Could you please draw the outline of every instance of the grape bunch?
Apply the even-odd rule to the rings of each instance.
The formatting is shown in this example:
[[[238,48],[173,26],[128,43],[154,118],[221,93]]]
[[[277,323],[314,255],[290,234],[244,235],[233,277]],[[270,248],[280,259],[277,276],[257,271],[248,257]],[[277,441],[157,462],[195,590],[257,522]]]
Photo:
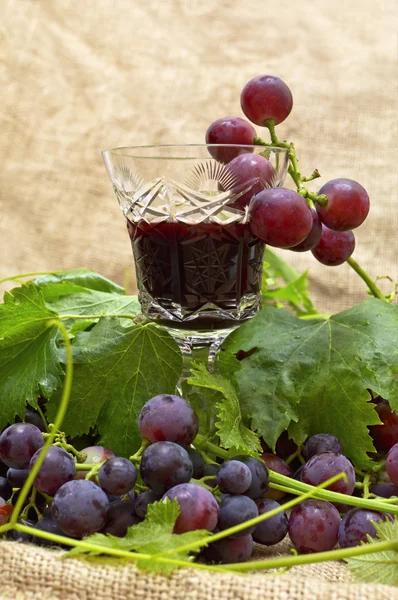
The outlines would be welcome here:
[[[175,535],[203,528],[217,534],[248,522],[248,526],[208,545],[197,557],[199,561],[228,563],[246,561],[252,555],[254,543],[270,546],[278,543],[288,536],[300,554],[331,550],[338,544],[342,548],[358,545],[377,533],[373,524],[392,517],[384,513],[316,499],[306,499],[289,511],[282,510],[290,495],[269,485],[270,471],[315,486],[342,472],[347,476],[335,482],[328,489],[349,496],[358,494],[359,489],[353,465],[344,455],[342,444],[334,435],[326,433],[315,434],[299,449],[285,431],[277,441],[275,453],[262,441],[264,453],[258,458],[242,455],[232,456],[226,460],[202,451],[200,445],[194,446],[199,426],[197,415],[188,402],[179,396],[163,394],[150,399],[141,410],[138,423],[143,442],[140,451],[130,459],[117,456],[104,446],[89,446],[80,451],[80,461],[60,445],[50,445],[34,481],[30,499],[26,501],[20,522],[41,531],[78,540],[97,532],[124,538],[128,529],[146,519],[149,505],[167,498],[178,502],[179,514],[174,527]],[[43,428],[36,417],[36,424],[25,422],[9,426],[0,434],[0,525],[6,523],[24,484],[44,445]],[[383,423],[369,428],[379,455],[386,456],[386,466],[372,482],[369,492],[385,498],[398,496],[398,418],[385,399],[377,398],[372,401]],[[53,540],[11,529],[5,535],[10,539],[42,545],[53,545]],[[250,524],[251,520],[275,509],[281,509],[278,513],[257,524]],[[92,479],[86,477],[94,466],[95,473]]]
[[[353,253],[355,246],[355,238],[352,231],[363,223],[369,213],[369,197],[366,191],[359,183],[347,178],[338,178],[325,183],[316,195],[310,192],[302,184],[320,176],[316,169],[310,178],[304,178],[298,170],[298,164],[293,144],[279,141],[275,133],[275,127],[287,118],[293,108],[293,98],[289,87],[278,77],[263,75],[251,79],[244,87],[241,93],[241,109],[250,122],[242,118],[230,116],[218,119],[208,126],[205,138],[211,155],[218,161],[225,164],[233,177],[234,185],[251,184],[250,190],[232,203],[233,208],[248,210],[249,220],[253,234],[263,242],[271,246],[288,249],[297,252],[311,251],[317,260],[327,266],[338,266],[345,262]],[[289,171],[298,191],[293,191],[283,187],[275,187],[275,170],[267,157],[266,145],[289,149],[290,166]],[[269,128],[272,144],[267,144],[257,136],[253,124]],[[259,144],[265,146],[265,154],[253,154],[254,146]]]

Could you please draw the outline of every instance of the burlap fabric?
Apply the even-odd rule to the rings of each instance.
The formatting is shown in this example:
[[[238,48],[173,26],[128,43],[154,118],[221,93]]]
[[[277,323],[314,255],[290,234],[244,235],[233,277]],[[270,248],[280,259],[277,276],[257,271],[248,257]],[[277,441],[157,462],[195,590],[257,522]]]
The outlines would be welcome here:
[[[281,76],[293,90],[295,105],[290,118],[279,127],[280,137],[295,140],[304,174],[318,167],[325,181],[340,176],[358,180],[369,190],[372,206],[368,221],[358,230],[355,256],[372,275],[397,275],[398,239],[396,121],[396,37],[397,13],[394,0],[313,0],[302,3],[283,0],[269,4],[256,0],[94,0],[0,0],[0,233],[1,277],[16,273],[88,266],[123,284],[125,269],[132,261],[125,228],[103,166],[99,150],[119,145],[159,143],[202,143],[209,122],[227,114],[240,115],[239,91],[249,78],[265,72]],[[317,565],[293,570],[275,579],[259,574],[246,577],[180,571],[169,580],[139,572],[131,564],[118,567],[58,560],[48,551],[2,542],[0,548],[2,573],[1,600],[131,599],[237,600],[396,599],[397,590],[381,586],[355,584],[342,564]],[[299,271],[309,267],[312,294],[320,311],[342,310],[366,295],[365,286],[346,265],[330,270],[318,264],[312,256],[282,252]],[[316,192],[319,185],[315,182],[309,186]]]

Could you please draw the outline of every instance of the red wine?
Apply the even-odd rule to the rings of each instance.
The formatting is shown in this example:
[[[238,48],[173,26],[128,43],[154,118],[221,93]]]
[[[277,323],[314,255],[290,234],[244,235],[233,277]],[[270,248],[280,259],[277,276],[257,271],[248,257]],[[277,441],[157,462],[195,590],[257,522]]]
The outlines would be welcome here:
[[[176,324],[189,322],[189,327],[204,328],[222,327],[255,314],[259,305],[261,285],[264,245],[251,232],[247,223],[218,224],[214,223],[189,224],[180,222],[149,223],[143,220],[135,223],[128,220],[127,225],[134,253],[140,300],[144,314],[151,318],[173,320]]]

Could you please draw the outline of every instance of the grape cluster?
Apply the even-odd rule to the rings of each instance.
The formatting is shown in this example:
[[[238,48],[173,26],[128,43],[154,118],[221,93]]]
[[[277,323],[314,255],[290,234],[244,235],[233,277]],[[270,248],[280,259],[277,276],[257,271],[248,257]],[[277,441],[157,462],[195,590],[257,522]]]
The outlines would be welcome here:
[[[289,87],[278,77],[264,75],[253,78],[245,85],[241,93],[241,108],[251,123],[240,117],[230,116],[218,119],[208,127],[205,138],[207,144],[216,144],[208,147],[210,154],[220,162],[226,164],[236,184],[251,184],[251,189],[233,202],[233,207],[242,210],[248,207],[250,224],[253,234],[270,246],[289,249],[298,252],[310,251],[318,261],[328,266],[342,265],[352,254],[355,247],[355,238],[352,231],[363,223],[369,213],[369,197],[366,191],[359,183],[347,178],[340,178],[329,181],[321,187],[317,195],[308,192],[302,183],[320,176],[317,169],[311,178],[303,178],[298,171],[294,147],[277,139],[274,128],[287,118],[293,108],[293,98]],[[252,154],[255,145],[265,143],[257,136],[252,124],[269,128],[273,145],[290,149],[289,153],[291,165],[289,171],[297,187],[297,192],[282,187],[275,189],[275,171],[266,156]]]
[[[186,400],[178,396],[162,394],[149,400],[140,412],[138,424],[143,441],[140,451],[130,459],[117,456],[109,449],[99,446],[88,446],[81,451],[78,471],[76,457],[58,445],[51,445],[34,481],[33,499],[27,501],[20,521],[42,531],[77,539],[99,532],[124,537],[128,529],[145,519],[149,505],[165,498],[178,501],[179,513],[174,529],[176,535],[203,528],[211,532],[223,532],[282,506],[291,497],[284,491],[278,490],[269,485],[270,471],[316,486],[342,472],[347,476],[330,485],[328,489],[348,496],[359,493],[355,472],[351,462],[345,456],[341,442],[332,434],[324,433],[315,434],[299,449],[284,431],[276,445],[276,454],[262,441],[264,453],[258,459],[240,454],[223,461],[208,450],[206,454],[195,441],[199,426],[197,415]],[[388,514],[309,498],[288,511],[283,510],[261,522],[230,533],[202,550],[197,559],[202,561],[228,563],[248,560],[253,552],[253,542],[268,546],[279,543],[288,535],[300,554],[331,550],[338,544],[342,548],[358,545],[377,533],[373,524],[392,517]],[[0,434],[0,508],[15,506],[20,490],[44,445],[43,433],[37,425],[25,422],[9,426]],[[385,469],[372,482],[369,492],[386,498],[398,495],[398,418],[385,399],[378,398],[373,401],[383,424],[369,427],[377,449],[387,455]],[[12,530],[6,533],[8,538],[43,545],[51,545],[51,540]],[[89,472],[82,469],[85,464],[96,467],[93,479],[84,478]],[[0,509],[0,524],[7,522],[8,514]]]

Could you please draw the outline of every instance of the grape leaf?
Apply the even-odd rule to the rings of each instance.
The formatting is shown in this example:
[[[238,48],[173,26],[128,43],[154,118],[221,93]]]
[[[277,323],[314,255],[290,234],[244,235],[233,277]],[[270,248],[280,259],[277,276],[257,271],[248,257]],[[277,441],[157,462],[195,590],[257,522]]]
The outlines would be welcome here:
[[[143,522],[128,528],[126,536],[122,538],[106,534],[96,533],[85,540],[93,546],[98,546],[97,550],[87,551],[77,547],[71,550],[67,556],[85,553],[93,555],[101,554],[101,550],[108,548],[130,551],[134,551],[155,556],[152,560],[140,560],[136,564],[143,569],[158,572],[169,573],[176,569],[175,565],[160,562],[156,560],[155,555],[163,552],[173,550],[168,558],[183,560],[189,560],[189,551],[178,551],[184,546],[201,540],[206,547],[208,538],[213,534],[206,530],[197,530],[179,534],[173,534],[174,526],[179,514],[179,507],[177,499],[172,500],[166,499],[149,505],[147,516]]]
[[[60,285],[59,290],[63,289],[65,293],[74,293],[74,287],[81,288],[80,291],[83,291],[83,289],[123,295],[125,294],[124,288],[121,286],[90,269],[86,268],[80,268],[78,269],[68,270],[52,274],[48,274],[34,278],[33,283],[40,288],[52,285],[54,292],[56,289],[54,284],[62,284],[63,288]],[[68,289],[72,291],[67,291]]]
[[[210,373],[203,364],[193,363],[191,370],[192,376],[188,379],[188,383],[196,387],[199,387],[214,391],[219,392],[216,402],[216,416],[218,419],[215,424],[217,433],[223,446],[227,449],[234,448],[240,453],[248,454],[257,456],[261,450],[261,446],[257,435],[244,425],[240,405],[239,398],[232,383],[228,380],[218,375]]]
[[[37,397],[43,392],[49,395],[60,385],[63,372],[59,364],[59,354],[56,342],[59,336],[59,329],[49,322],[58,316],[46,306],[42,294],[31,282],[4,294],[4,303],[0,305],[0,430],[9,423],[15,422],[15,414],[24,419],[26,402],[35,408],[37,404]]]
[[[117,319],[103,318],[88,332],[78,332],[73,345],[74,372],[70,402],[62,427],[67,435],[76,436],[89,432],[90,427],[96,426],[101,436],[101,443],[110,448],[119,456],[129,456],[139,448],[141,442],[137,422],[139,413],[143,405],[152,397],[161,393],[174,393],[182,368],[182,357],[178,346],[172,337],[164,330],[152,324],[124,328]],[[62,395],[58,392],[50,398],[47,407],[49,418],[53,420]]]
[[[287,428],[297,443],[302,443],[307,436],[321,432],[333,433],[341,440],[345,453],[359,468],[369,466],[370,461],[366,453],[375,451],[366,425],[380,423],[373,406],[367,388],[389,400],[394,411],[398,409],[398,307],[376,299],[368,299],[346,311],[322,320],[300,320],[283,309],[264,307],[257,316],[230,334],[224,343],[218,359],[221,372],[230,371],[234,363],[231,356],[240,361],[240,369],[236,373],[241,392],[242,410],[252,416],[252,425],[273,449],[277,438]]]
[[[398,549],[392,550],[374,552],[346,559],[348,567],[354,576],[357,582],[366,583],[392,585],[398,586]],[[374,523],[377,534],[376,538],[372,538],[368,535],[368,543],[373,545],[381,541],[392,541],[397,542],[398,538],[398,520],[396,517],[393,521],[388,520],[378,523]]]

